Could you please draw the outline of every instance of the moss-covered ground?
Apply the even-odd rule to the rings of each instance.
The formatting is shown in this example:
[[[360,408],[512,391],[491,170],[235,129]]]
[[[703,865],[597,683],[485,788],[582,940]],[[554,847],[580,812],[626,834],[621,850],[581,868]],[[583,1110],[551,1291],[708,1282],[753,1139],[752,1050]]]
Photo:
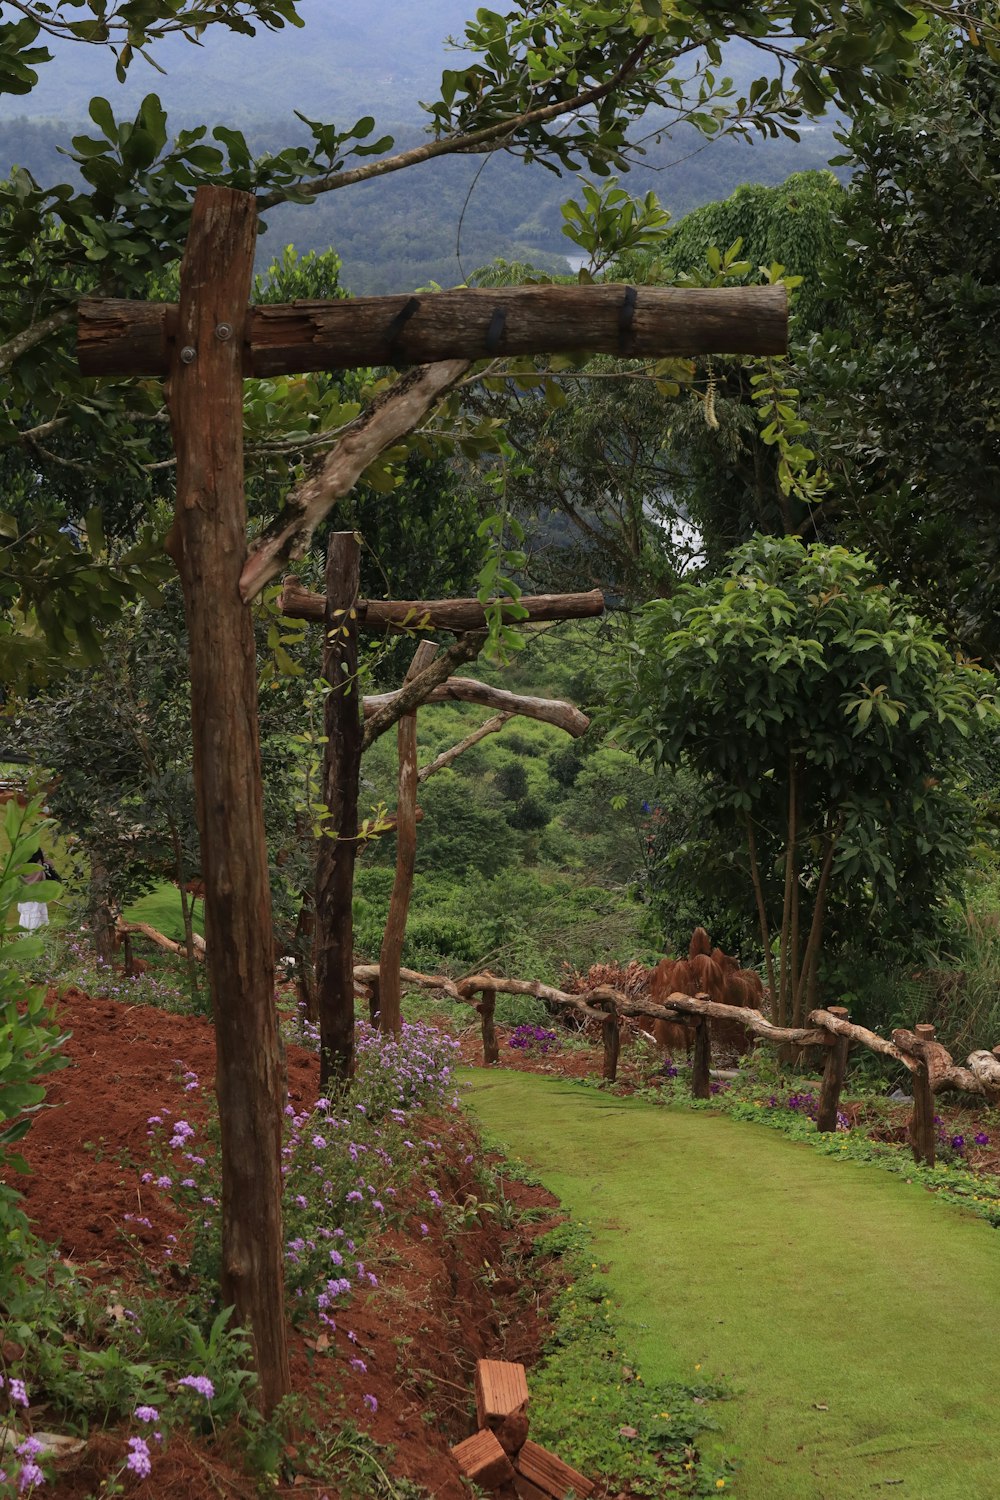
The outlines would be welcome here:
[[[761,1127],[706,1113],[670,1109],[528,1074],[472,1071],[472,1102],[489,1132],[532,1166],[573,1217],[587,1223],[619,1306],[619,1326],[647,1379],[722,1379],[733,1394],[713,1412],[720,1430],[706,1442],[742,1466],[726,1489],[742,1500],[850,1500],[888,1492],[915,1500],[990,1500],[999,1495],[996,1412],[1000,1381],[1000,1239],[987,1224],[936,1200],[920,1187],[860,1164],[835,1160]]]

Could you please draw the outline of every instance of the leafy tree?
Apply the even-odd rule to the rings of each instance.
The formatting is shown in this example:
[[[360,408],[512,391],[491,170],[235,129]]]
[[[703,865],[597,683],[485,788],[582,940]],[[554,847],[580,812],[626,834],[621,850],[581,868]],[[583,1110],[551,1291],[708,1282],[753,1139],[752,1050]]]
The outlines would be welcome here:
[[[830,928],[868,933],[873,941],[900,932],[915,941],[931,932],[967,864],[975,818],[962,784],[997,716],[993,677],[981,669],[954,659],[940,636],[898,589],[880,584],[874,567],[864,556],[788,538],[756,538],[734,554],[730,574],[645,606],[609,691],[618,738],[658,766],[688,765],[703,778],[705,813],[720,854],[739,854],[745,879],[753,890],[777,1017],[798,1024],[817,999],[823,941]],[[772,937],[778,944],[778,976],[771,963]]]
[[[104,99],[91,102],[92,134],[80,134],[71,144],[82,186],[42,186],[21,169],[0,192],[0,371],[12,371],[13,383],[0,412],[0,446],[28,447],[34,455],[56,429],[76,431],[91,470],[141,472],[160,460],[150,436],[162,428],[161,394],[155,382],[82,381],[67,331],[81,294],[147,295],[148,282],[177,260],[186,233],[193,191],[202,180],[255,191],[263,212],[283,201],[305,201],[442,156],[503,150],[565,170],[583,164],[598,175],[629,167],[642,114],[661,108],[665,127],[690,124],[705,135],[791,132],[804,112],[901,95],[921,36],[937,6],[929,0],[881,7],[878,17],[824,0],[771,0],[763,6],[691,0],[682,5],[551,6],[534,0],[507,13],[480,10],[467,27],[468,65],[444,72],[439,98],[426,105],[432,140],[397,151],[368,115],[346,127],[307,121],[312,141],[256,157],[240,132],[218,126],[209,144],[206,127],[183,131],[171,142],[164,112],[151,94],[132,120],[118,121]],[[240,29],[297,23],[294,0],[237,0],[207,9],[155,0],[86,1],[84,5],[20,5],[0,11],[0,89],[27,93],[49,55],[44,41],[52,36],[116,47],[120,71],[168,30],[196,39],[210,23]],[[112,619],[148,574],[153,547],[112,563],[88,535],[88,550],[70,556],[54,523],[24,534],[6,517],[0,626],[13,641],[12,606],[23,607],[64,650],[72,644],[93,652],[93,617]],[[726,40],[740,35],[778,68],[735,99],[718,72]],[[990,30],[973,6],[969,15]]]
[[[836,485],[817,519],[824,530],[865,548],[935,616],[944,620],[965,649],[995,661],[1000,657],[1000,552],[997,545],[997,509],[1000,492],[1000,389],[995,351],[1000,344],[1000,250],[996,236],[1000,134],[1000,59],[994,50],[969,46],[953,32],[936,27],[921,50],[921,66],[901,102],[860,108],[845,138],[853,179],[843,207],[838,261],[832,272],[844,317],[839,330],[817,341],[806,379],[816,395],[812,414]]]
[[[706,133],[790,130],[803,111],[901,92],[933,0],[871,8],[822,0],[773,0],[762,6],[694,0],[603,6],[528,0],[505,15],[481,8],[465,32],[473,56],[466,67],[444,72],[439,97],[428,105],[433,140],[398,152],[389,138],[375,139],[371,116],[344,128],[310,121],[311,144],[255,159],[241,133],[218,125],[209,146],[205,127],[184,131],[171,143],[163,109],[151,94],[131,121],[117,121],[107,100],[92,100],[90,116],[97,133],[72,142],[83,186],[42,187],[20,170],[0,192],[0,373],[14,372],[0,416],[0,443],[23,445],[60,423],[77,428],[94,465],[143,467],[153,460],[148,435],[163,417],[162,391],[156,383],[81,381],[67,333],[82,294],[144,295],[149,279],[176,262],[189,225],[192,191],[206,181],[256,193],[261,212],[290,199],[301,201],[443,155],[506,149],[559,170],[583,164],[600,175],[628,165],[631,133],[646,110],[662,107],[669,121],[689,121]],[[243,995],[252,1030],[219,1032],[231,1063],[247,1041],[260,1065],[246,1093],[222,1083],[223,1293],[253,1325],[263,1404],[270,1410],[288,1393],[288,1359],[282,1317],[278,1067],[265,937],[245,966],[246,949],[264,934],[245,919],[231,956],[219,941],[218,977],[252,973]],[[87,648],[98,606],[114,619],[140,583],[142,561],[119,577],[95,555],[78,565],[58,553],[58,528],[26,538],[5,518],[0,632],[13,639],[12,606],[44,625],[46,606],[67,642]],[[196,40],[215,11],[165,0],[37,4],[19,2],[12,23],[0,9],[1,86],[23,93],[48,55],[36,42],[44,29],[113,45],[120,39],[119,66],[168,28]],[[753,83],[745,100],[732,101],[716,77],[724,43],[738,34],[778,59],[779,75]],[[294,20],[294,0],[230,1],[217,12],[225,25]],[[261,895],[259,817],[254,806],[233,869],[234,886]],[[211,724],[215,707],[203,685],[195,705],[200,730]],[[242,580],[241,597],[274,575],[264,565]],[[238,748],[254,758],[253,732],[230,741],[232,766]],[[394,483],[385,453],[372,451],[368,465]],[[247,1142],[273,1142],[248,1171]],[[228,618],[248,641],[246,622],[227,599]],[[707,61],[684,76],[685,59],[700,50]],[[334,423],[327,434],[333,447],[344,427]],[[82,24],[65,13],[89,10]],[[53,603],[65,592],[75,608]]]

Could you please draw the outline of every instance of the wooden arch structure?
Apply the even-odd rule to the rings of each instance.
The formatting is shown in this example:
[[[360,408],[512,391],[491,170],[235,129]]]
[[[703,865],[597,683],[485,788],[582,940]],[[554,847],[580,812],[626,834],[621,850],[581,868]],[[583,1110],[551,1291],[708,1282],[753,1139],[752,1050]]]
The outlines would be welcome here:
[[[285,1312],[280,1160],[284,1084],[273,994],[273,945],[257,716],[257,672],[250,600],[307,548],[313,529],[380,451],[410,431],[480,358],[561,351],[598,352],[636,358],[705,353],[781,354],[787,348],[787,307],[784,287],[687,291],[614,286],[514,288],[250,308],[258,204],[250,193],[203,185],[196,193],[176,306],[106,300],[80,303],[77,354],[84,374],[164,378],[177,461],[175,518],[166,543],[182,583],[190,647],[194,776],[204,879],[210,979],[217,1047],[216,1085],[221,1125],[222,1213],[222,1298],[251,1330],[262,1404],[270,1412],[290,1389]],[[247,543],[242,432],[244,377],[372,364],[413,366],[348,430],[317,472],[289,493],[282,513],[251,548]]]

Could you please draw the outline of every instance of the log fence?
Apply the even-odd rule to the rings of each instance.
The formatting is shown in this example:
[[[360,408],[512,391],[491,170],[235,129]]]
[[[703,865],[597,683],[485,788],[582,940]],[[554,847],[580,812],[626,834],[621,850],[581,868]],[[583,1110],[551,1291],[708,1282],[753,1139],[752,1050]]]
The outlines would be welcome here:
[[[408,986],[438,993],[474,1008],[481,1018],[484,1064],[499,1063],[500,1053],[495,1030],[495,1008],[497,994],[530,995],[600,1025],[604,1049],[603,1078],[615,1081],[620,1047],[620,1018],[679,1021],[693,1032],[691,1092],[698,1100],[711,1098],[711,1019],[740,1022],[755,1039],[777,1046],[823,1047],[826,1054],[816,1124],[820,1132],[835,1131],[850,1047],[863,1047],[902,1066],[909,1073],[913,1104],[907,1132],[915,1161],[933,1165],[936,1153],[934,1095],[947,1091],[977,1094],[991,1106],[1000,1105],[1000,1048],[971,1054],[964,1067],[956,1064],[928,1024],[894,1030],[891,1041],[850,1021],[847,1009],[838,1005],[812,1011],[804,1027],[784,1027],[772,1024],[758,1011],[716,1002],[703,995],[672,994],[660,1003],[634,999],[606,984],[578,995],[541,982],[478,973],[458,980],[402,968],[399,977]],[[379,966],[361,964],[354,967],[354,982],[360,993],[368,996],[371,1015],[377,1014]]]

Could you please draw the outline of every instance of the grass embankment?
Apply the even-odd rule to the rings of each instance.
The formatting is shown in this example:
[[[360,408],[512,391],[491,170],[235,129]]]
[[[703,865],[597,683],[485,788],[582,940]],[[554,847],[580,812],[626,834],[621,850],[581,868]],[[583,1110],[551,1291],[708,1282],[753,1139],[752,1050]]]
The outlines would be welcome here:
[[[702,1112],[667,1109],[525,1074],[475,1072],[473,1103],[487,1128],[533,1166],[574,1217],[587,1222],[620,1309],[620,1328],[647,1380],[718,1379],[728,1384],[735,1398],[713,1409],[721,1430],[704,1445],[722,1449],[743,1466],[730,1487],[739,1500],[848,1500],[884,1487],[917,1500],[987,1500],[997,1494],[994,1412],[1000,1373],[1000,1350],[988,1334],[1000,1317],[1000,1243],[988,1225],[937,1201],[919,1188],[854,1163],[835,1161],[765,1129]]]
[[[180,894],[176,885],[165,883],[158,886],[127,908],[124,914],[127,921],[147,923],[174,941],[183,942],[185,937]],[[199,898],[193,902],[193,926],[196,933],[204,936],[203,915],[203,901]]]

